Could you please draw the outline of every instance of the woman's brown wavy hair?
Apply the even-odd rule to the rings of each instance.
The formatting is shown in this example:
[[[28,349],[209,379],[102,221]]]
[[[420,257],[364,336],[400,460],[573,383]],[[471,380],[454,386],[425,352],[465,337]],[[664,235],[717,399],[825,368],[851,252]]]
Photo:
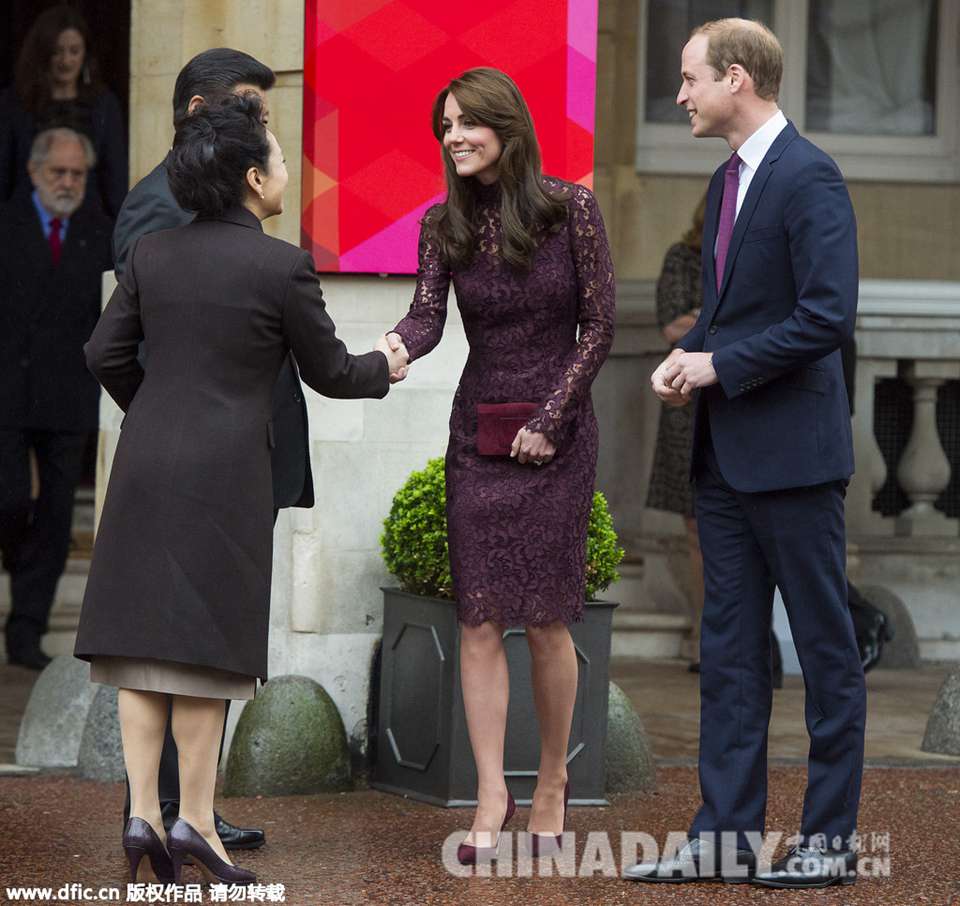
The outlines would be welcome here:
[[[448,94],[452,93],[463,112],[479,124],[493,129],[503,146],[498,166],[502,239],[500,255],[509,265],[522,270],[529,269],[541,233],[559,230],[567,215],[565,201],[570,193],[565,186],[552,191],[543,181],[540,151],[531,115],[519,89],[510,77],[497,69],[482,67],[469,70],[450,82],[437,96],[432,113],[433,132],[440,144],[448,193],[446,201],[430,222],[444,257],[454,267],[467,267],[475,253],[480,225],[477,220],[477,193],[480,185],[474,177],[459,177],[453,160],[443,147],[444,128],[443,123],[444,107]]]

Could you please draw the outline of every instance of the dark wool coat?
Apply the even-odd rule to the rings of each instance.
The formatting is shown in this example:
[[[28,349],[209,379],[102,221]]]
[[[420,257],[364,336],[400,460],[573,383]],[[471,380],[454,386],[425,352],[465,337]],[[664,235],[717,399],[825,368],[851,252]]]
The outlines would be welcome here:
[[[315,504],[309,448],[308,423],[306,405],[295,362],[291,354],[280,370],[273,394],[273,421],[276,444],[271,453],[274,497],[274,508],[298,507],[309,508]],[[170,190],[166,166],[172,156],[168,153],[167,157],[131,189],[124,201],[116,222],[113,237],[116,276],[119,281],[126,268],[128,257],[137,240],[145,234],[185,225],[193,221],[195,214],[180,208]],[[143,363],[147,351],[142,347],[140,359]]]
[[[83,659],[104,655],[162,659],[266,678],[272,548],[271,397],[280,367],[292,349],[305,382],[320,393],[337,398],[384,397],[389,389],[387,360],[380,352],[350,356],[326,313],[310,254],[264,234],[257,219],[243,208],[222,217],[143,236],[132,251],[127,268],[85,350],[90,368],[125,413],[93,555],[74,655]],[[142,338],[150,351],[146,375],[135,357]]]

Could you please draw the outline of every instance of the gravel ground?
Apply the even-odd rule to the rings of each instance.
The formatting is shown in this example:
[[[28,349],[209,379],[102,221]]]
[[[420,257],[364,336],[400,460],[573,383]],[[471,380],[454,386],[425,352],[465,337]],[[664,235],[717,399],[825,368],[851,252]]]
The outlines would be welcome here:
[[[269,843],[260,851],[235,854],[237,863],[256,871],[262,883],[283,883],[288,904],[382,904],[496,906],[500,903],[560,906],[584,904],[744,904],[764,901],[779,906],[837,904],[960,906],[960,771],[956,768],[876,768],[865,771],[859,829],[869,842],[872,834],[890,833],[889,877],[861,877],[856,885],[819,891],[773,891],[745,885],[728,886],[719,884],[641,885],[596,873],[574,877],[454,877],[444,869],[440,851],[446,836],[469,825],[470,811],[440,809],[374,791],[322,796],[219,800],[218,807],[232,822],[265,827]],[[59,886],[71,882],[125,888],[125,865],[120,845],[122,786],[81,780],[65,772],[23,777],[0,777],[0,885]],[[608,808],[572,808],[568,828],[576,832],[576,870],[584,874],[583,854],[590,832],[607,832],[617,866],[621,855],[620,831],[643,831],[662,845],[668,832],[684,829],[698,803],[696,770],[689,767],[666,767],[659,770],[656,794],[617,796]],[[805,779],[804,768],[781,765],[770,770],[768,831],[796,832]],[[508,829],[523,830],[527,812],[523,809]],[[189,882],[200,882],[195,869],[187,869]]]

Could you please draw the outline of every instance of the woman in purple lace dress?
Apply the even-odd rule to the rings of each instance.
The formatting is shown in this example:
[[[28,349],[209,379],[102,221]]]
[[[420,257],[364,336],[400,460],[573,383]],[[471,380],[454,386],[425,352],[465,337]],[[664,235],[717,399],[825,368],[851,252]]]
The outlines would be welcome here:
[[[491,846],[513,807],[502,772],[509,682],[502,638],[505,627],[524,625],[532,657],[534,693],[541,736],[541,757],[528,830],[551,838],[564,829],[567,749],[579,670],[567,624],[582,619],[585,596],[586,531],[593,498],[598,435],[589,389],[611,346],[614,326],[615,280],[602,218],[590,190],[541,175],[539,149],[528,109],[513,81],[495,69],[474,69],[455,80],[437,97],[433,115],[434,134],[441,143],[448,190],[447,202],[429,209],[421,226],[417,290],[410,311],[387,338],[396,347],[404,343],[412,361],[424,356],[441,341],[451,280],[471,350],[453,404],[446,461],[447,513],[451,570],[461,626],[461,677],[469,732],[478,772],[478,809],[460,859],[470,862],[480,847]],[[510,456],[479,456],[477,446],[478,403],[536,402],[536,410],[514,438]]]

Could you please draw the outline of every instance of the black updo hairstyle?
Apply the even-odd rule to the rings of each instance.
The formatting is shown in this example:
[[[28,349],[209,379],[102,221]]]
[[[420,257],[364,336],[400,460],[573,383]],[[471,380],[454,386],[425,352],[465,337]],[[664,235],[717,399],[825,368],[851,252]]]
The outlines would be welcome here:
[[[180,208],[195,212],[201,217],[217,217],[230,208],[242,205],[246,190],[246,174],[251,166],[267,173],[270,150],[265,126],[262,121],[262,103],[258,95],[251,92],[242,96],[231,94],[212,103],[201,105],[191,114],[181,119],[177,127],[171,156],[166,165],[170,189]]]

